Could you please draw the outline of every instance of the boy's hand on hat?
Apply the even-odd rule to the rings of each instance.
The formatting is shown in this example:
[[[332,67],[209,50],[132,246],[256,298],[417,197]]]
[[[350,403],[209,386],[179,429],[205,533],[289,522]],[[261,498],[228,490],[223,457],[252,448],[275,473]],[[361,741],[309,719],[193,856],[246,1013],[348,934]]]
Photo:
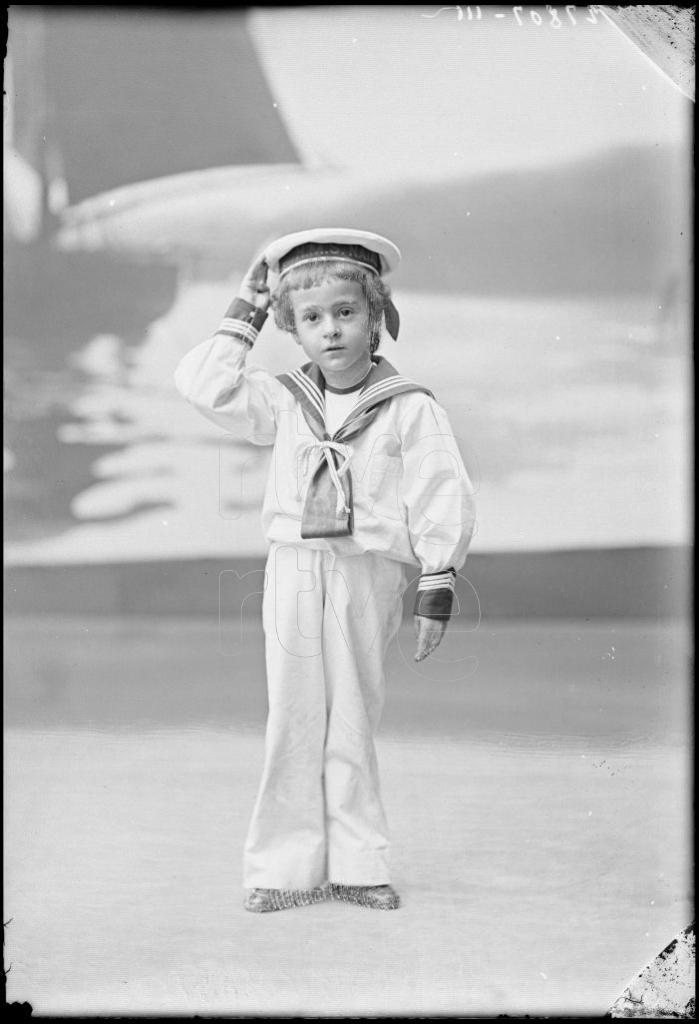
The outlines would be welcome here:
[[[252,304],[258,309],[266,311],[270,304],[270,291],[267,281],[269,268],[265,256],[259,256],[253,262],[243,278],[239,291],[240,297]]]
[[[414,660],[418,662],[424,659],[438,646],[441,641],[447,626],[447,619],[439,620],[420,615],[414,615],[414,624],[417,647]]]

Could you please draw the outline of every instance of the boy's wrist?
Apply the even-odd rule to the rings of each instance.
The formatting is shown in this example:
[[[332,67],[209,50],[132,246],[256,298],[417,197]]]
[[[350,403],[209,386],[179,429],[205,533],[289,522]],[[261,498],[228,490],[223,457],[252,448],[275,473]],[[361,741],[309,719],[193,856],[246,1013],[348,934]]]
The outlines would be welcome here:
[[[422,574],[419,581],[414,606],[414,614],[428,618],[440,620],[449,620],[452,611],[456,571],[452,568],[439,572]]]
[[[236,338],[245,342],[251,348],[268,316],[266,311],[258,308],[243,298],[237,296],[230,305],[216,333]]]

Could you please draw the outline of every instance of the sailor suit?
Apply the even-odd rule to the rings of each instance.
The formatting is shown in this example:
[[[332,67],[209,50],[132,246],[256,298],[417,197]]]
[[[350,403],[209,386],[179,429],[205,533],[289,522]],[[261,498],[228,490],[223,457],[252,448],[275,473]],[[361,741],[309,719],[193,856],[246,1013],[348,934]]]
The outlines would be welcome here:
[[[411,579],[420,576],[414,613],[434,618],[449,618],[456,572],[463,566],[475,523],[472,487],[446,414],[427,388],[405,378],[385,359],[377,355],[345,418],[330,435],[325,427],[326,385],[319,367],[312,363],[279,377],[247,363],[247,356],[267,315],[237,298],[216,334],[184,355],[174,377],[180,393],[214,423],[235,436],[273,448],[262,511],[262,525],[268,543],[263,608],[269,709],[263,774],[245,846],[244,885],[250,888],[307,889],[329,881],[357,885],[379,885],[389,882],[387,825],[380,794],[374,740],[384,700],[384,656],[401,623],[404,592]]]

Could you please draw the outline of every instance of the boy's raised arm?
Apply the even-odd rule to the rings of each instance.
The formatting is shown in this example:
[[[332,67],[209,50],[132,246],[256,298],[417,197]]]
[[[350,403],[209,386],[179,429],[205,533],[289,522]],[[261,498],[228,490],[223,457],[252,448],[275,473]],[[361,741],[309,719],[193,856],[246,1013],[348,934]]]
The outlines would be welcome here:
[[[238,294],[229,307],[218,329],[216,334],[235,338],[244,342],[251,348],[267,318],[270,301],[270,291],[267,283],[268,267],[264,257],[259,257],[253,261],[242,280]]]
[[[267,264],[261,257],[254,261],[244,277],[237,296],[232,302],[214,335],[190,350],[181,360],[175,371],[175,384],[180,393],[200,412],[219,426],[238,437],[260,445],[273,444],[276,433],[276,410],[284,389],[269,372],[261,368],[247,368],[246,363],[247,353],[252,348],[267,317],[270,299],[267,283]]]

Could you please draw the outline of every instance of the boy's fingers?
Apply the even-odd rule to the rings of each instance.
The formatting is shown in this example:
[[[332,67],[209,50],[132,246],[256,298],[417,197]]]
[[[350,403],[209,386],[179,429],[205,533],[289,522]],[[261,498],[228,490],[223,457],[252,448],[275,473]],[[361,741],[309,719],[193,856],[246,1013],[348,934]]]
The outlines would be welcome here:
[[[417,648],[414,660],[418,661],[422,660],[430,654],[439,644],[444,632],[445,624],[437,623],[422,616],[415,615],[414,618],[414,624],[417,641]]]
[[[443,620],[432,619],[425,616],[418,615],[414,615],[414,619],[415,635],[436,635],[440,640],[445,631],[447,623]]]
[[[415,661],[420,661],[427,657],[435,648],[438,644],[423,643],[418,646],[415,656]]]
[[[423,659],[426,653],[425,649],[426,647],[425,624],[424,619],[420,616],[414,615],[414,628],[417,645],[416,652],[414,658],[415,661],[419,661]]]
[[[267,279],[269,268],[264,255],[256,258],[250,266],[247,271],[241,285],[241,297],[252,303],[259,309],[266,311],[270,303],[270,289],[267,283]]]
[[[266,286],[268,271],[268,265],[264,256],[260,256],[254,260],[247,270],[244,280],[250,287],[255,288],[260,285]]]
[[[266,310],[271,302],[270,289],[266,282],[266,270],[263,277],[258,278],[255,294],[255,303],[257,307]]]
[[[258,260],[254,266],[253,274],[257,284],[258,290],[264,289],[268,290],[267,287],[268,265],[264,256]]]

